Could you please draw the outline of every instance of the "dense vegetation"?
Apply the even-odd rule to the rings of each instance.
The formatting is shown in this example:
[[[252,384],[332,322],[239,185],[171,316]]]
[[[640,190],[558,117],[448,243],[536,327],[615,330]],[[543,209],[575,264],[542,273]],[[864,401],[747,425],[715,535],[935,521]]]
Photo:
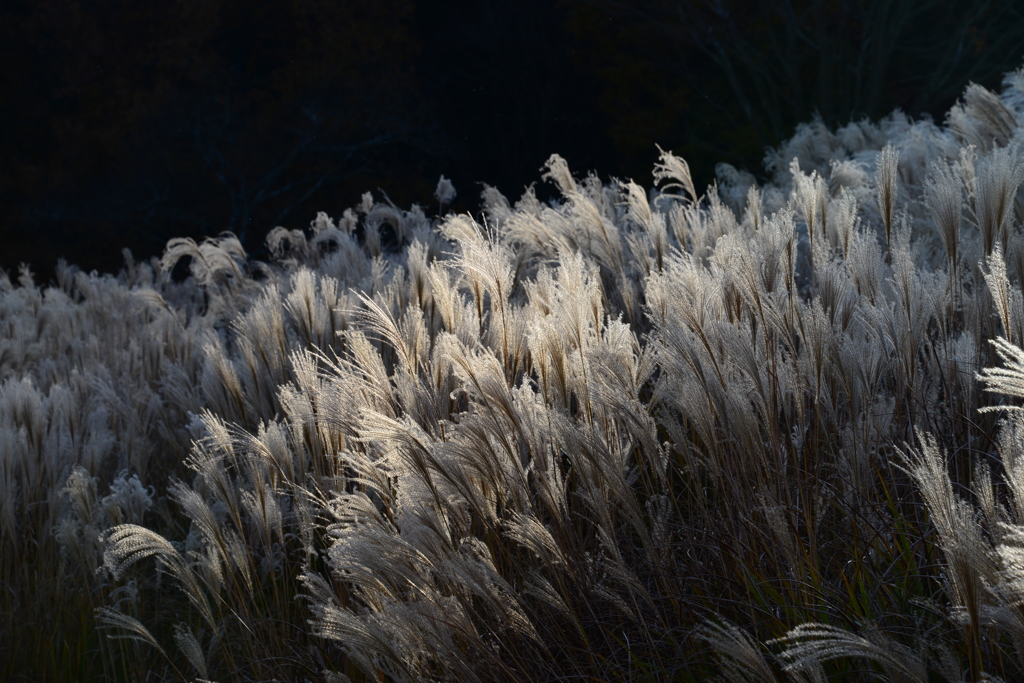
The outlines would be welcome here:
[[[1008,75],[1001,96],[972,84],[941,126],[898,113],[831,131],[818,120],[769,156],[770,184],[723,164],[716,185],[698,194],[684,159],[663,151],[653,171],[657,188],[575,177],[557,154],[543,169],[562,197],[544,204],[531,188],[515,203],[485,187],[482,214],[428,215],[367,196],[336,219],[320,213],[307,230],[274,229],[267,237],[268,263],[248,258],[236,237],[169,240],[162,259],[127,263],[117,277],[83,273],[62,263],[55,284],[40,288],[28,270],[0,278],[0,635],[4,680],[347,680],[401,681],[698,680],[1014,680],[1024,672],[1024,419],[1013,403],[1024,394],[1024,208],[1017,191],[1024,178],[1024,70]],[[441,214],[455,192],[443,177],[436,192]]]

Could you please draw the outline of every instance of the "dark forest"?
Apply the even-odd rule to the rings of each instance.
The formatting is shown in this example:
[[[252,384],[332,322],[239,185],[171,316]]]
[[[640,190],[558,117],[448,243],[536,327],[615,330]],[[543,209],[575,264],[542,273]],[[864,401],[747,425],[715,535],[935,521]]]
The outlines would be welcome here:
[[[235,232],[249,252],[260,254],[265,233],[276,226],[303,227],[321,210],[333,215],[368,191],[385,194],[400,207],[420,203],[429,214],[432,190],[441,174],[452,180],[459,194],[453,210],[476,210],[483,182],[518,197],[551,153],[561,154],[574,168],[649,184],[657,144],[688,159],[700,188],[714,180],[716,163],[727,162],[763,177],[765,148],[777,145],[817,114],[832,128],[860,117],[879,118],[897,107],[914,117],[927,113],[940,119],[970,81],[997,88],[1003,73],[1019,66],[1024,20],[1013,2],[700,2],[593,0],[496,2],[388,0],[252,3],[233,0],[144,3],[9,0],[0,8],[0,154],[0,268],[12,272],[25,261],[47,282],[59,256],[88,269],[114,272],[122,266],[122,247],[143,258],[159,254],[169,238]]]

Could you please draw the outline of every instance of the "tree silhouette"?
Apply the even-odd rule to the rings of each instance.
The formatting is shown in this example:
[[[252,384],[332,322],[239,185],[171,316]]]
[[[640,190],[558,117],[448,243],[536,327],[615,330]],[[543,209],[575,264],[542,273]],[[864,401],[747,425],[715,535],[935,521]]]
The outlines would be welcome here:
[[[607,66],[601,72],[610,91],[650,97],[656,102],[642,111],[687,109],[688,119],[677,127],[678,141],[699,151],[713,147],[711,157],[720,161],[746,157],[756,170],[763,147],[777,144],[793,133],[795,125],[819,116],[832,127],[862,116],[878,119],[899,106],[908,114],[942,116],[971,80],[996,89],[1004,72],[1020,67],[1020,46],[1024,40],[1024,15],[1018,3],[1001,0],[958,2],[951,0],[766,0],[757,4],[732,0],[567,0],[573,6],[573,26],[580,37],[591,37],[592,51]],[[628,137],[643,132],[643,125],[620,129],[622,146],[629,146]],[[607,99],[608,107],[627,106]]]

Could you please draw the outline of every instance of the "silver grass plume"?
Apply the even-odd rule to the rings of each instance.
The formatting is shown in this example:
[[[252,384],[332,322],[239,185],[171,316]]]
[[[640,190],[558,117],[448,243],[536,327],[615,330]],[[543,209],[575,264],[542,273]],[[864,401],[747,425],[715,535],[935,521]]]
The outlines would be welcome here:
[[[96,617],[100,628],[116,629],[120,632],[109,637],[117,639],[130,639],[149,644],[166,657],[166,653],[159,643],[151,633],[139,620],[131,616],[109,608],[101,607],[96,609]]]
[[[960,251],[960,228],[963,198],[962,184],[948,164],[942,160],[933,166],[933,171],[926,182],[925,189],[926,204],[946,251],[950,273],[954,287],[954,292],[958,291]]]
[[[965,637],[973,681],[979,679],[982,663],[982,613],[991,601],[987,587],[998,584],[997,558],[989,542],[984,536],[973,506],[955,494],[947,468],[945,455],[933,436],[919,431],[917,435],[921,445],[921,451],[897,451],[902,461],[902,466],[916,481],[927,506],[931,520],[938,532],[939,542],[949,568],[948,588],[955,606],[966,613]]]
[[[1015,341],[1015,328],[1013,324],[1013,309],[1011,298],[1013,293],[1008,279],[1001,245],[997,242],[990,256],[986,260],[989,272],[983,272],[984,278],[992,297],[1003,326],[1003,333],[1011,344]]]
[[[161,535],[138,525],[126,524],[115,527],[105,535],[106,549],[104,555],[104,567],[116,579],[120,578],[129,567],[148,557],[155,556],[162,568],[167,569],[180,584],[190,601],[211,628],[216,631],[218,627],[212,608],[200,583],[200,579],[175,547]]]
[[[178,647],[186,657],[189,662],[196,670],[199,675],[204,679],[208,677],[206,658],[198,641],[187,624],[180,623],[175,625],[174,630],[174,639]]]
[[[1024,180],[1024,160],[1021,156],[1019,144],[1013,144],[1007,147],[997,149],[977,164],[976,193],[975,202],[978,224],[982,234],[985,255],[990,254],[998,242],[1005,254],[1009,235],[1009,223],[1012,219],[1015,198],[1019,187]]]
[[[708,643],[716,654],[721,671],[728,683],[749,683],[753,681],[760,683],[782,683],[771,666],[770,660],[773,656],[759,647],[756,641],[734,624],[721,624],[711,621],[707,621],[694,631],[694,636]]]
[[[1002,337],[991,340],[1002,364],[1001,366],[985,368],[977,375],[977,379],[985,385],[985,391],[1003,394],[1017,398],[1024,398],[1024,350]],[[1001,405],[981,407],[978,411],[985,412],[1004,410],[1023,411],[1024,407],[1019,406]]]
[[[885,231],[887,248],[887,263],[891,263],[892,238],[891,239],[897,195],[897,175],[899,152],[891,144],[887,144],[877,156],[876,167],[876,183],[878,195],[878,203]]]
[[[670,151],[666,152],[659,147],[660,156],[659,162],[655,167],[653,174],[655,187],[665,179],[676,181],[662,186],[662,191],[672,188],[682,189],[689,195],[688,200],[694,203],[698,202],[699,197],[694,186],[688,163],[682,158],[675,155]]]
[[[861,635],[828,624],[804,623],[791,630],[783,637],[768,642],[785,646],[780,656],[790,662],[784,667],[787,672],[800,672],[815,673],[821,670],[821,665],[832,660],[851,657],[864,658],[879,664],[892,681],[920,683],[929,682],[927,666],[917,651],[896,642],[877,629],[868,629]]]
[[[1017,124],[1012,112],[1003,103],[996,94],[977,84],[971,82],[964,91],[963,102],[959,102],[951,108],[947,115],[947,125],[961,140],[976,147],[981,150],[988,151],[995,147],[1005,146],[1013,136]]]

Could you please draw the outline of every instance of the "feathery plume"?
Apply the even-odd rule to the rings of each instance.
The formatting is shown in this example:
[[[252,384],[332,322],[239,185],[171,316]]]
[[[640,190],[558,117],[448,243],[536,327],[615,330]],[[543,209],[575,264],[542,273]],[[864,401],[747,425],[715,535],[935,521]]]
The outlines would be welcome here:
[[[885,146],[878,155],[876,163],[878,204],[885,230],[887,249],[887,263],[891,263],[892,231],[897,194],[897,170],[899,154],[895,147],[890,144]]]
[[[683,189],[689,196],[689,202],[697,203],[699,198],[694,185],[688,164],[683,158],[674,155],[671,151],[666,152],[658,146],[660,154],[659,162],[655,167],[653,174],[656,187],[662,180],[671,180],[676,181],[661,187],[662,191],[672,188]]]

